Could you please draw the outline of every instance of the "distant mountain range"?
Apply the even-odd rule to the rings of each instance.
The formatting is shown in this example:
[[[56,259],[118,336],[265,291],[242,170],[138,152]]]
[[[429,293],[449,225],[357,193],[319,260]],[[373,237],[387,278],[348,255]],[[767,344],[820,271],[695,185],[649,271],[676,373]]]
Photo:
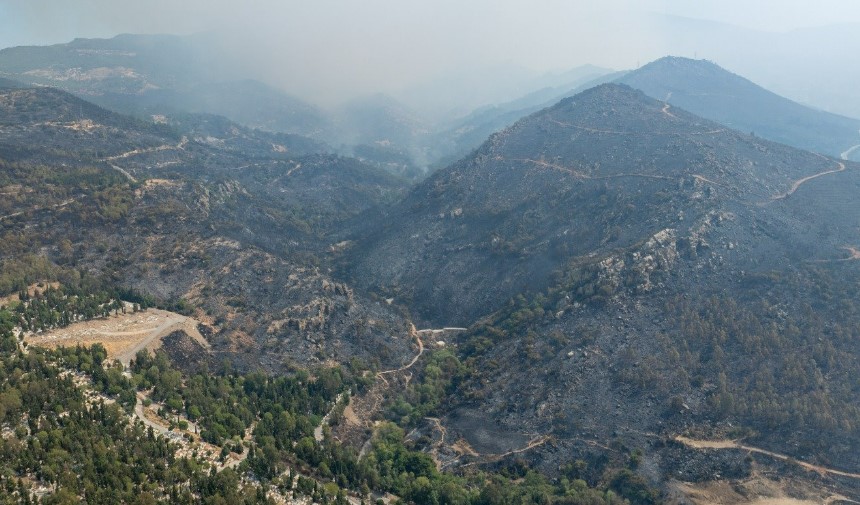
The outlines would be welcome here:
[[[0,73],[16,77],[23,82],[55,86],[116,110],[138,114],[156,114],[175,111],[217,113],[250,126],[320,138],[326,121],[322,110],[256,81],[230,79],[207,49],[205,38],[150,35],[120,35],[110,39],[77,39],[67,44],[39,47],[17,47],[0,50]]]
[[[804,104],[853,117],[860,117],[860,100],[857,96],[855,83],[860,79],[860,69],[845,60],[845,50],[851,48],[860,27],[856,23],[834,24],[783,31],[763,31],[717,22],[655,14],[647,22],[650,30],[662,34],[655,50],[663,53],[709,59],[746,77],[770,90]]]
[[[213,54],[207,36],[179,37],[174,36],[120,35],[110,39],[77,39],[69,43],[43,47],[19,47],[0,50],[0,73],[26,83],[55,86],[115,111],[141,116],[170,115],[187,112],[217,114],[249,127],[304,136],[329,144],[330,151],[359,157],[364,161],[399,175],[420,179],[428,166],[438,166],[446,160],[453,160],[480,144],[488,134],[506,126],[521,116],[549,103],[608,70],[590,66],[533,79],[535,85],[545,86],[517,101],[447,128],[454,131],[435,133],[440,129],[390,96],[379,94],[355,99],[331,110],[325,110],[258,81],[236,79]]]
[[[777,95],[708,61],[674,57],[665,57],[633,71],[613,73],[603,69],[596,69],[590,80],[582,81],[565,86],[540,90],[508,103],[482,108],[453,123],[434,136],[435,142],[453,154],[441,159],[443,165],[454,161],[478,146],[489,135],[511,125],[519,119],[577,93],[606,82],[619,82],[641,90],[650,96],[738,130],[755,134],[780,143],[835,156],[845,153],[849,157],[860,153],[846,153],[851,147],[860,144],[860,120],[837,115],[802,105]]]
[[[614,80],[625,73],[587,66],[578,74],[579,78],[559,86],[543,88],[506,103],[483,107],[474,111],[468,115],[443,126],[433,137],[434,145],[440,156],[437,165],[442,166],[449,164],[468,154],[486,140],[488,136],[509,126],[518,120],[536,111],[553,105],[562,99],[597,85]]]

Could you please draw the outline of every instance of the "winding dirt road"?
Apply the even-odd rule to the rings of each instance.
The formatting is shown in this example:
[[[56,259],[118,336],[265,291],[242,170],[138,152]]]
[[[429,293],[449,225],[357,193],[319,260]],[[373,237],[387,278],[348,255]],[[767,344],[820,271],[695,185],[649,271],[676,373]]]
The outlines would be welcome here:
[[[530,163],[541,167],[563,172],[584,180],[604,180],[620,178],[642,178],[658,180],[663,180],[676,181],[680,178],[660,175],[636,173],[628,173],[600,176],[589,175],[565,166],[540,160],[536,160],[527,158],[510,158],[509,161],[515,161],[525,163]],[[684,177],[688,176],[703,182],[722,187],[726,187],[725,185],[714,181],[698,174],[685,174]],[[497,160],[504,160],[506,159],[498,156]]]
[[[481,455],[481,457],[493,459],[502,459],[508,456],[525,452],[544,444],[551,440],[551,436],[547,435],[541,435],[528,442],[526,446],[518,449],[511,450],[501,454],[497,454]]]
[[[130,361],[141,350],[149,347],[153,342],[179,330],[183,331],[208,350],[209,344],[198,330],[196,321],[188,317],[173,313],[162,311],[166,312],[165,321],[155,328],[149,330],[149,334],[144,337],[140,342],[121,353],[116,358],[125,366],[129,366]],[[117,334],[108,332],[104,335],[109,336]]]
[[[110,166],[116,171],[117,171],[125,176],[130,182],[134,183],[138,182],[137,181],[129,172],[122,168],[116,165],[112,164]]]
[[[772,197],[767,203],[779,200],[784,199],[796,192],[803,184],[820,177],[841,172],[846,170],[846,165],[842,162],[837,162],[837,169],[826,171],[802,178],[794,182],[789,190],[783,193],[778,194]]]
[[[671,105],[668,102],[672,95],[672,93],[670,90],[664,100],[664,104],[661,110],[662,113],[667,116],[672,118],[677,119],[677,116],[670,112]]]
[[[155,422],[148,417],[145,412],[143,402],[146,398],[143,393],[137,392],[137,402],[135,406],[134,413],[135,417],[141,421],[146,426],[152,428],[154,432],[163,436],[167,436],[170,431],[168,430],[168,426]]]
[[[843,260],[843,261],[847,261],[860,260],[860,249],[850,246],[846,246],[841,249],[846,250],[850,253],[850,257]]]
[[[857,150],[860,149],[860,143],[849,148],[845,151],[841,153],[840,157],[843,161],[844,160],[848,161],[852,153]]]
[[[709,441],[692,439],[682,436],[676,436],[675,440],[689,447],[697,449],[714,449],[718,450],[731,449],[738,449],[761,454],[784,461],[791,461],[808,470],[816,472],[820,474],[829,474],[856,479],[860,479],[860,474],[842,471],[820,466],[797,460],[785,455],[742,444],[735,440],[717,440]]]
[[[416,341],[418,345],[418,352],[409,363],[399,368],[395,369],[378,372],[377,376],[385,382],[387,383],[383,375],[393,374],[407,370],[415,365],[415,364],[424,352],[424,346],[418,332],[413,325],[410,325],[410,334]]]
[[[335,428],[342,439],[347,438],[363,440],[359,454],[360,458],[367,454],[370,447],[371,438],[365,438],[364,430],[372,427],[375,414],[379,412],[385,400],[395,388],[406,388],[411,377],[411,372],[406,374],[419,360],[425,351],[425,347],[421,335],[434,335],[438,333],[466,331],[465,328],[448,327],[436,330],[432,329],[417,330],[414,325],[410,323],[409,334],[416,340],[418,351],[409,362],[397,368],[376,372],[377,379],[364,394],[351,397],[350,402],[344,409],[344,422],[340,423]],[[444,428],[437,419],[437,426],[444,432]]]
[[[77,198],[71,198],[73,199],[66,200],[57,204],[46,207],[36,207],[31,209],[19,211],[6,215],[0,216],[0,220],[2,220],[21,215],[27,212],[36,212],[47,209],[55,209],[64,207],[73,203],[77,201]]]
[[[188,141],[187,137],[183,136],[178,144],[174,146],[174,145],[167,144],[151,148],[139,148],[117,155],[104,158],[101,161],[112,161],[129,158],[129,157],[141,154],[145,154],[170,150],[183,150]]]
[[[344,393],[340,393],[336,398],[331,408],[325,415],[318,426],[314,428],[314,438],[318,443],[322,442],[324,438],[323,433],[323,427],[329,423],[329,420],[334,411],[338,406],[343,399]]]
[[[728,130],[723,128],[698,132],[670,132],[648,131],[632,132],[634,131],[603,130],[585,126],[566,123],[550,118],[549,121],[559,126],[577,129],[592,133],[620,135],[642,135],[665,136],[694,136],[711,135],[721,133]],[[671,115],[666,109],[666,113]]]

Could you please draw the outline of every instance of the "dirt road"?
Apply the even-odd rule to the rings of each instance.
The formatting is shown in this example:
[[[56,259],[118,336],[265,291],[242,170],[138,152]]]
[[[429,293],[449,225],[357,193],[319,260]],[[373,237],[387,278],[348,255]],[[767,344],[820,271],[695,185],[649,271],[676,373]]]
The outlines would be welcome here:
[[[21,215],[27,212],[35,212],[47,209],[49,208],[54,209],[61,208],[71,204],[77,201],[77,198],[72,198],[48,207],[35,207],[31,209],[19,211],[6,215],[0,216],[0,220],[2,220]]]
[[[137,393],[137,402],[134,410],[134,414],[144,425],[153,429],[155,433],[165,436],[170,432],[167,426],[160,423],[155,422],[148,417],[145,412],[143,402],[145,400],[145,396],[141,393]]]
[[[797,460],[785,455],[742,444],[734,440],[716,440],[710,441],[696,440],[681,436],[676,436],[675,440],[682,443],[687,446],[698,449],[738,449],[761,454],[777,459],[785,461],[791,461],[808,470],[823,474],[828,474],[857,479],[860,479],[860,474],[842,471],[820,466]]]
[[[764,203],[769,203],[778,200],[784,199],[796,192],[803,184],[820,177],[844,171],[846,167],[845,163],[841,162],[837,162],[837,169],[826,171],[802,178],[794,182],[790,189],[786,192],[775,195],[769,201]]]
[[[318,443],[323,441],[323,427],[327,425],[331,416],[342,400],[345,393],[340,393],[336,398],[331,408],[325,415],[322,419],[320,423],[314,430],[314,438]]]
[[[566,123],[553,119],[549,119],[550,122],[562,127],[578,129],[592,133],[620,135],[642,135],[665,136],[693,136],[712,135],[728,131],[724,128],[697,132],[693,131],[689,132],[671,132],[649,131],[635,132],[631,131],[603,130],[585,126]]]
[[[128,172],[124,169],[116,165],[112,164],[110,166],[115,170],[124,175],[130,182],[135,183],[138,181]]]
[[[672,92],[669,92],[664,100],[664,104],[662,108],[661,112],[665,115],[672,118],[677,119],[677,116],[670,112],[671,105],[668,102],[672,95]]]
[[[418,352],[409,363],[399,368],[395,369],[378,372],[377,376],[385,380],[383,376],[389,374],[393,374],[407,370],[413,366],[424,352],[424,345],[414,325],[410,325],[410,333],[415,339],[418,345]]]
[[[178,144],[176,146],[168,144],[150,148],[139,148],[117,155],[104,158],[102,161],[113,161],[121,159],[125,159],[135,155],[172,150],[183,150],[188,141],[187,137],[183,136]]]
[[[860,143],[849,148],[845,151],[841,153],[840,158],[847,161],[853,152],[859,149],[860,149]]]

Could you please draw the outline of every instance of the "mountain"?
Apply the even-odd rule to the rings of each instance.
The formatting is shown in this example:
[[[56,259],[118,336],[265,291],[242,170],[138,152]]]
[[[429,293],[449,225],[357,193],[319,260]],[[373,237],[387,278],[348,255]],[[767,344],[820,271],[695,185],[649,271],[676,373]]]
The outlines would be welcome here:
[[[822,485],[857,494],[857,481],[840,477],[860,471],[856,376],[859,372],[854,344],[860,316],[856,195],[860,187],[860,165],[800,150],[726,128],[623,85],[607,84],[586,91],[526,118],[494,136],[470,156],[430,176],[384,216],[384,225],[362,229],[351,278],[360,285],[408,305],[432,325],[471,326],[471,330],[444,343],[456,348],[471,371],[450,394],[437,419],[426,422],[420,434],[434,441],[427,447],[446,465],[470,465],[514,454],[530,466],[594,484],[603,481],[607,467],[629,464],[648,484],[703,494],[716,475],[735,483],[757,481],[757,468],[777,466],[782,475],[810,484],[800,467],[783,467],[781,461],[799,461],[819,467]],[[755,453],[732,450],[738,438]],[[706,453],[692,446],[717,448]]]
[[[620,77],[623,73],[586,65],[573,74],[579,77],[561,85],[542,88],[509,102],[482,107],[444,127],[434,135],[431,148],[440,152],[438,164],[443,165],[452,163],[465,156],[484,142],[490,135],[511,125],[518,120],[539,110],[553,105],[562,99],[603,83],[610,82]]]
[[[428,163],[426,148],[429,128],[417,114],[390,97],[381,94],[354,99],[332,110],[325,110],[266,84],[252,79],[237,79],[227,63],[218,59],[217,43],[207,35],[184,37],[149,35],[120,35],[110,39],[77,39],[69,43],[43,47],[17,47],[0,50],[0,78],[7,76],[31,85],[45,85],[60,88],[108,109],[140,117],[181,115],[187,113],[220,115],[244,126],[266,131],[299,135],[330,145],[328,151],[359,157],[367,162],[397,175],[418,179]]]
[[[314,141],[284,134],[270,134],[244,128],[218,117],[184,116],[158,125],[114,113],[53,88],[0,89],[0,183],[6,196],[0,204],[0,235],[5,245],[0,251],[2,270],[14,276],[9,266],[39,253],[61,268],[85,270],[107,278],[114,286],[139,291],[167,303],[183,300],[195,307],[209,328],[216,351],[248,366],[283,369],[287,362],[312,363],[338,356],[345,362],[353,357],[394,362],[411,352],[407,325],[401,315],[334,280],[320,266],[320,259],[332,254],[332,234],[354,216],[370,208],[396,199],[405,191],[405,181],[353,159],[318,153]]]
[[[364,242],[368,248],[355,270],[358,280],[392,296],[403,297],[424,317],[438,323],[464,325],[503,305],[506,300],[525,290],[545,288],[553,272],[570,259],[630,245],[662,229],[668,216],[690,223],[697,203],[690,194],[677,201],[676,186],[704,192],[712,180],[730,189],[736,201],[754,205],[790,188],[793,180],[837,167],[837,161],[742,134],[647,97],[626,87],[601,85],[524,119],[490,139],[473,154],[421,182],[400,205],[390,210],[383,229],[361,232],[373,237]],[[834,248],[838,245],[800,237],[792,247]]]
[[[860,142],[860,120],[841,116],[804,106],[775,94],[708,61],[665,56],[621,77],[616,81],[644,91],[650,96],[738,130],[755,134],[774,141],[834,156],[838,156]]]
[[[277,478],[292,460],[321,479],[391,491],[416,502],[501,503],[502,489],[523,489],[511,502],[574,503],[683,501],[722,486],[752,496],[777,484],[793,497],[810,488],[857,498],[860,463],[856,345],[860,323],[857,222],[860,165],[801,150],[727,128],[624,85],[604,83],[515,122],[468,156],[415,185],[359,160],[322,153],[310,138],[252,130],[215,115],[171,114],[148,121],[117,114],[53,88],[0,88],[0,295],[61,277],[138,293],[195,315],[213,351],[194,354],[203,371],[183,383],[162,359],[135,365],[132,381],[117,389],[121,368],[96,373],[77,350],[65,357],[81,373],[125,393],[123,407],[134,410],[137,394],[159,395],[171,416],[216,404],[228,410],[193,418],[249,458],[235,472]],[[67,376],[57,383],[75,404],[45,407],[53,435],[32,434],[12,393],[0,398],[21,429],[6,432],[56,461],[63,454],[41,446],[63,434],[63,407],[77,424],[75,383]],[[54,372],[37,354],[13,353],[4,371],[15,388]],[[274,386],[260,373],[236,376],[219,362],[226,356],[243,371],[299,372]],[[194,365],[180,345],[167,338],[166,347],[180,367]],[[301,402],[302,422],[282,402],[314,397],[313,407]],[[15,327],[1,309],[5,346]],[[26,458],[9,443],[16,464]],[[240,479],[232,470],[210,476]],[[457,467],[462,477],[438,471]]]
[[[856,34],[859,28],[857,22],[834,23],[787,30],[753,28],[708,20],[652,12],[626,25],[627,31],[643,30],[649,34],[660,34],[660,37],[649,37],[649,45],[644,60],[651,60],[667,54],[681,55],[696,59],[705,58],[748,78],[769,90],[802,104],[850,117],[860,117],[860,103],[854,90],[860,71],[844,61],[844,48],[856,46]]]
[[[205,58],[193,39],[167,35],[134,35],[126,34],[107,39],[76,39],[69,43],[46,46],[22,46],[0,50],[0,74],[17,76],[22,82],[32,82],[45,85],[57,85],[73,93],[97,96],[110,92],[132,95],[162,88],[180,88],[201,80],[216,78],[208,69],[211,62],[210,58]]]
[[[318,152],[312,139],[248,129],[219,116],[188,114],[157,116],[151,122],[114,113],[55,88],[0,89],[0,334],[3,353],[0,415],[5,423],[0,498],[9,504],[44,498],[44,502],[271,503],[280,498],[343,504],[375,493],[393,493],[409,502],[483,503],[480,497],[506,494],[515,503],[550,492],[570,503],[624,503],[604,485],[595,490],[579,482],[562,484],[531,471],[527,480],[483,472],[462,476],[440,471],[431,457],[385,416],[401,385],[421,388],[425,410],[441,397],[462,365],[451,351],[437,348],[411,324],[406,308],[358,290],[332,274],[332,266],[351,257],[353,244],[343,238],[357,222],[382,213],[374,209],[402,199],[407,182],[357,160]],[[87,325],[86,335],[111,338],[99,325],[118,325],[117,337],[140,333],[127,315],[169,330],[156,357],[141,348],[126,365],[108,360],[107,343],[49,350],[34,342],[68,324]],[[330,424],[353,427],[362,441],[356,451],[333,436]],[[369,398],[376,406],[357,415],[353,406]],[[90,449],[118,455],[97,463]],[[153,304],[192,316],[193,320],[152,308]],[[177,331],[170,321],[185,320]]]
[[[584,65],[559,71],[541,72],[510,62],[499,62],[484,64],[473,62],[468,65],[448,69],[437,75],[420,81],[401,90],[395,97],[416,109],[424,116],[437,123],[445,123],[488,105],[506,103],[538,90],[568,87],[569,84],[593,78],[600,74],[611,72],[606,69],[591,65]]]
[[[235,80],[205,36],[184,37],[161,35],[119,35],[110,39],[77,39],[67,44],[7,48],[0,51],[0,76],[9,76],[26,83],[52,86],[60,88],[117,111],[142,115],[174,113],[178,111],[219,114],[247,126],[323,139],[330,132],[326,114],[314,106],[264,84],[253,80]]]
[[[170,116],[152,115],[159,124],[164,124],[201,143],[205,143],[226,150],[231,150],[241,155],[252,156],[289,158],[305,155],[329,153],[331,148],[323,143],[301,135],[273,132],[249,128],[233,122],[221,115],[178,113]]]

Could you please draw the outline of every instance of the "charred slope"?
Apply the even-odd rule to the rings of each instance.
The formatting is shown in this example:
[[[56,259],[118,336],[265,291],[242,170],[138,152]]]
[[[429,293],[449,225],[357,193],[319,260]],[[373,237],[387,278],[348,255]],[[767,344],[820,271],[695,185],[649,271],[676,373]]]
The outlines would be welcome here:
[[[13,80],[4,78],[0,78],[0,88],[14,88],[23,87],[23,85]]]
[[[231,150],[241,155],[249,157],[276,158],[288,159],[310,154],[320,154],[329,153],[333,150],[323,143],[301,135],[284,133],[278,133],[245,127],[222,116],[207,114],[192,114],[180,113],[175,115],[156,117],[188,137],[197,141],[224,150]]]
[[[474,156],[443,171],[415,189],[368,248],[356,273],[388,280],[387,293],[412,298],[427,319],[462,324],[488,307],[504,307],[479,321],[456,343],[472,375],[459,384],[442,413],[446,441],[466,440],[450,447],[448,464],[498,461],[501,455],[525,459],[545,470],[600,481],[609,461],[631,464],[655,486],[673,479],[699,482],[716,473],[733,480],[749,477],[757,465],[781,465],[778,459],[758,454],[746,459],[742,451],[691,453],[673,439],[681,433],[708,440],[742,439],[744,444],[823,467],[821,481],[856,496],[857,482],[829,471],[859,473],[857,347],[860,307],[856,301],[860,279],[860,213],[855,200],[860,187],[860,166],[751,137],[698,118],[625,87],[606,84],[525,119],[489,141]],[[511,252],[492,248],[498,243],[517,245]],[[434,421],[425,428],[431,434],[441,431]],[[532,287],[533,293],[518,297],[515,291]],[[578,458],[585,464],[565,466]]]
[[[142,120],[108,110],[59,89],[47,87],[22,87],[0,87],[0,126],[3,134],[1,140],[8,150],[26,150],[30,145],[47,157],[52,150],[74,152],[86,161],[125,160],[135,164],[138,157],[146,157],[157,151],[183,151],[179,146],[169,149],[170,145],[186,145],[190,141],[207,149],[250,159],[272,159],[287,160],[307,155],[328,152],[328,148],[322,143],[297,135],[271,133],[244,127],[221,116],[182,114],[155,117],[157,121]],[[37,137],[43,144],[33,142],[32,137]]]
[[[560,86],[541,89],[512,101],[479,109],[453,123],[434,135],[431,148],[442,152],[442,158],[437,164],[441,166],[452,163],[469,154],[478,147],[492,134],[500,131],[521,119],[537,111],[553,105],[563,99],[598,85],[613,81],[619,78],[625,72],[614,72],[607,69],[587,66],[582,68],[582,72],[577,79]]]
[[[641,90],[653,97],[743,132],[752,132],[767,139],[801,148],[835,156],[860,143],[860,120],[813,109],[782,97],[763,88],[708,61],[666,56],[627,74],[616,81]]]
[[[837,471],[859,473],[860,433],[856,424],[860,395],[854,378],[859,372],[856,343],[860,304],[856,303],[860,278],[858,211],[854,202],[860,186],[860,167],[851,164],[847,169],[808,181],[787,197],[760,205],[736,206],[726,187],[714,186],[706,199],[711,210],[686,224],[667,218],[661,231],[630,247],[575,259],[546,291],[536,296],[519,299],[481,323],[460,344],[476,373],[455,393],[446,418],[449,438],[462,434],[480,452],[499,453],[519,446],[496,446],[482,439],[473,420],[479,411],[482,425],[495,441],[528,440],[537,434],[552,436],[553,443],[530,452],[527,458],[551,472],[571,459],[586,459],[594,473],[606,458],[622,460],[636,448],[644,454],[640,472],[653,482],[709,480],[714,471],[734,480],[751,476],[739,450],[695,455],[707,460],[695,462],[671,440],[680,433],[707,440],[743,439],[743,443]],[[857,481],[822,471],[822,479],[839,489],[857,493]],[[773,465],[774,458],[754,457],[758,465]]]
[[[352,273],[357,283],[411,304],[421,316],[440,324],[465,325],[496,309],[521,291],[543,291],[558,268],[575,258],[600,255],[641,242],[669,226],[685,231],[714,208],[711,198],[719,191],[728,212],[757,207],[790,190],[797,179],[840,168],[837,161],[745,135],[661,103],[625,86],[603,85],[582,93],[524,119],[493,137],[471,156],[439,172],[418,186],[383,218],[385,225],[361,233],[368,235]],[[837,244],[807,239],[802,244],[829,251]],[[785,243],[778,254],[793,254]]]
[[[4,274],[16,275],[6,267],[41,255],[62,266],[84,270],[107,277],[120,286],[129,287],[166,301],[185,299],[201,309],[198,315],[216,328],[213,343],[217,349],[252,366],[282,367],[286,361],[312,363],[332,358],[346,362],[354,356],[394,366],[412,352],[405,319],[389,308],[353,292],[350,287],[334,281],[320,265],[330,248],[330,234],[352,216],[387,199],[397,198],[404,186],[400,180],[354,160],[327,155],[296,155],[264,145],[272,139],[238,127],[228,127],[224,139],[211,124],[205,135],[192,134],[201,125],[185,126],[188,137],[167,126],[145,123],[111,113],[56,90],[0,90],[0,194],[0,260]],[[230,144],[243,136],[244,143]]]

